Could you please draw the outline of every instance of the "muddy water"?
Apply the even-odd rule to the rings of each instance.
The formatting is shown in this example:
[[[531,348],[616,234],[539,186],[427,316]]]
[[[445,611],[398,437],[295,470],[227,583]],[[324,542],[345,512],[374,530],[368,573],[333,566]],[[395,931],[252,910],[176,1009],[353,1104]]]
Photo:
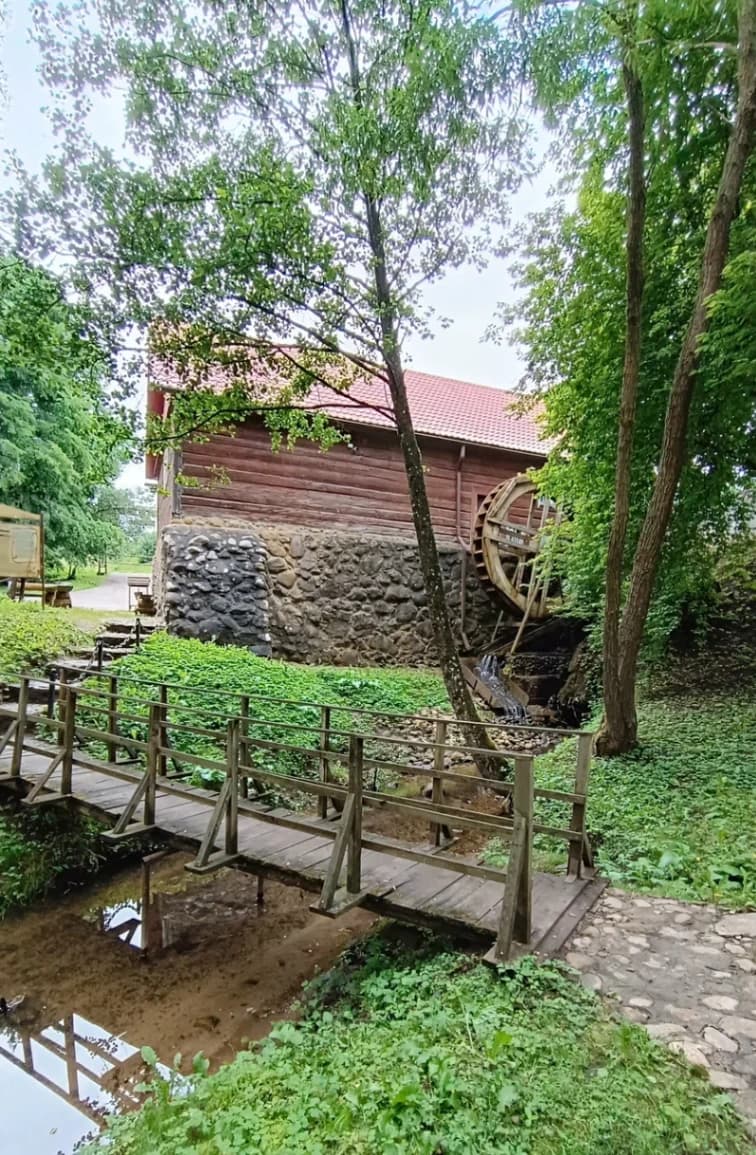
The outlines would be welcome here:
[[[173,854],[152,866],[148,894],[142,867],[131,868],[102,884],[52,901],[0,924],[0,994],[13,1006],[9,1014],[0,1016],[0,1155],[67,1155],[82,1136],[97,1128],[107,1113],[132,1109],[140,1099],[134,1088],[144,1075],[140,1047],[149,1045],[163,1063],[172,1064],[176,1053],[185,1056],[185,1069],[199,1050],[216,1066],[268,1031],[272,1022],[289,1014],[303,982],[331,965],[344,947],[371,926],[371,917],[357,909],[335,922],[309,912],[313,896],[266,880],[263,905],[258,905],[257,879],[230,869],[201,879],[184,871],[185,856]]]

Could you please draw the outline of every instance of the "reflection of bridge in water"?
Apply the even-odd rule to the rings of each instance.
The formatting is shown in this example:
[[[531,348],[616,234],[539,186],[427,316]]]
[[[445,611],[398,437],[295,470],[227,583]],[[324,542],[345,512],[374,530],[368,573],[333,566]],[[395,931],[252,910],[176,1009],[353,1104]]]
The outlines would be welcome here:
[[[15,1026],[11,1018],[0,1021],[0,1066],[6,1062],[24,1072],[99,1126],[107,1114],[134,1109],[141,1100],[134,1087],[142,1073],[143,1061],[138,1049],[78,1015],[70,1014],[59,1021],[41,1027]]]

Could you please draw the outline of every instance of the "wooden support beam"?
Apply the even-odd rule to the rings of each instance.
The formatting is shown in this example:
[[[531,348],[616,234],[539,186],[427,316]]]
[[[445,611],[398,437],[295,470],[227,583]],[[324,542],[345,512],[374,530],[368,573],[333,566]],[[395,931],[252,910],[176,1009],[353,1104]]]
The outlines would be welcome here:
[[[326,872],[320,897],[316,906],[318,911],[322,913],[329,909],[333,901],[337,888],[348,844],[353,832],[353,816],[355,804],[354,795],[350,792],[347,797],[340,817],[338,830],[329,862]]]

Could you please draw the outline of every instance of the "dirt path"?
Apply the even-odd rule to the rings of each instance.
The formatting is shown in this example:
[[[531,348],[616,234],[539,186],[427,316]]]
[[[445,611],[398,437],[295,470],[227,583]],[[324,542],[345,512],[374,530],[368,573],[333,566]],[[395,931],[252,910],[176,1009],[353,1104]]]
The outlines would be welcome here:
[[[567,946],[566,961],[582,972],[584,984],[616,999],[624,1016],[645,1025],[650,1034],[685,1056],[692,1063],[706,1070],[713,1085],[732,1094],[735,1103],[756,1128],[756,913],[732,914],[711,906],[682,903],[673,900],[637,897],[617,891],[606,891]]]
[[[72,591],[71,596],[72,606],[77,609],[88,609],[106,612],[111,611],[127,612],[128,606],[128,596],[127,573],[110,573],[105,576],[100,584],[88,589]]]

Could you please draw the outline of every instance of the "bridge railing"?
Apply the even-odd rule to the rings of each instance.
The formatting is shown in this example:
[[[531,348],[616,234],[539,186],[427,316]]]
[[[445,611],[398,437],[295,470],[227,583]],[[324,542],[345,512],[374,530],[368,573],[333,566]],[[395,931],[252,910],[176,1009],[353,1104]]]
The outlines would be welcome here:
[[[148,682],[107,672],[78,682],[64,666],[52,686],[57,703],[43,723],[54,737],[49,766],[24,799],[31,805],[73,796],[73,765],[105,769],[114,776],[134,780],[133,792],[109,836],[128,837],[156,826],[156,793],[175,781],[170,772],[194,768],[219,778],[219,790],[192,870],[204,872],[232,862],[239,855],[239,812],[249,812],[267,821],[331,838],[334,844],[319,903],[321,911],[333,913],[361,901],[363,851],[390,852],[393,856],[506,885],[497,948],[500,958],[508,954],[513,936],[526,943],[530,935],[533,837],[539,835],[563,841],[568,847],[567,871],[577,877],[591,861],[585,829],[585,809],[593,735],[579,732],[573,790],[551,790],[534,785],[535,755],[515,745],[473,746],[453,740],[459,729],[455,718],[394,715],[404,727],[418,723],[432,729],[428,739],[376,730],[366,732],[333,724],[336,716],[353,715],[349,721],[390,717],[381,712],[246,694],[228,694],[225,709],[217,709],[225,690]],[[459,806],[446,793],[461,784],[470,785],[470,775],[459,772],[459,760],[499,762],[506,777],[483,782],[508,805],[508,812],[493,814],[474,805]],[[426,849],[363,831],[363,806],[380,806],[429,823],[433,844]],[[506,870],[448,852],[453,827],[485,834],[509,844]],[[20,775],[22,750],[30,747],[28,724],[29,679],[20,679],[10,776]],[[274,813],[263,800],[271,794],[313,799],[316,816]],[[305,722],[254,716],[256,703],[274,703],[307,712]],[[383,786],[384,778],[397,782],[407,777],[429,781],[428,797],[410,797]],[[537,821],[533,805],[540,800],[565,806],[570,815],[563,825]],[[303,761],[311,776],[269,768],[270,755],[294,755]],[[482,734],[512,743],[512,735],[532,728],[480,723]],[[51,791],[49,783],[59,769],[59,788]],[[331,806],[339,814],[336,822],[327,821]],[[205,742],[212,753],[195,752]]]

